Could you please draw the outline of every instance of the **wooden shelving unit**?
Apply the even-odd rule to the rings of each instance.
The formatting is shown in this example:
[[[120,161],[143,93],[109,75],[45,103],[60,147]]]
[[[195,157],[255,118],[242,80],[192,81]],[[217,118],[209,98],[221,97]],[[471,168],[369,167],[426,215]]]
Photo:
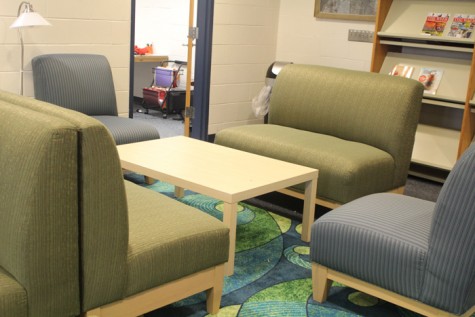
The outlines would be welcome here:
[[[388,74],[396,64],[410,65],[414,67],[412,78],[416,80],[422,67],[430,67],[443,69],[444,73],[436,94],[425,94],[419,127],[417,131],[412,160],[415,163],[444,170],[450,171],[458,158],[473,141],[475,129],[475,33],[470,39],[456,38],[447,36],[454,14],[475,14],[475,0],[455,0],[451,1],[431,0],[379,0],[375,26],[371,71]],[[451,15],[442,36],[428,36],[422,34],[422,28],[429,12],[447,13]]]

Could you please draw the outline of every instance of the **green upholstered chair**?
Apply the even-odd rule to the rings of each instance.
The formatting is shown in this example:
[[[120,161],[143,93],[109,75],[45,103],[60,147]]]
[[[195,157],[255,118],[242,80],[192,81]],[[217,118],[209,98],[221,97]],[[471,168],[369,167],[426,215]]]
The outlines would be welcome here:
[[[111,132],[117,145],[161,138],[159,132],[153,125],[140,121],[118,116],[115,92],[111,69],[106,56],[91,54],[47,54],[34,57],[32,63],[35,95],[37,99],[87,114],[102,122]]]
[[[0,316],[89,316],[137,316],[202,291],[208,291],[208,311],[215,314],[219,308],[224,276],[224,263],[228,260],[229,230],[222,222],[198,210],[170,198],[124,180],[115,144],[111,134],[102,123],[84,114],[29,98],[0,92],[0,163],[2,167],[2,177],[0,184]]]
[[[79,251],[79,216],[78,212],[79,198],[77,189],[78,179],[78,158],[77,133],[67,122],[21,106],[7,99],[16,96],[0,93],[0,164],[2,168],[0,186],[0,316],[30,317],[59,316],[77,316],[80,312]]]
[[[270,99],[268,124],[255,124],[225,128],[216,134],[215,143],[301,165],[311,167],[319,170],[317,194],[317,203],[332,208],[368,194],[380,192],[395,191],[402,193],[407,177],[422,100],[423,86],[416,80],[380,74],[312,65],[289,64],[279,72]],[[297,187],[284,192],[302,198],[303,187]]]
[[[474,143],[462,156],[451,171],[435,203],[407,196],[384,193],[370,195],[358,199],[331,211],[318,219],[313,225],[310,245],[313,271],[314,298],[321,303],[331,296],[330,285],[333,280],[383,299],[419,313],[425,316],[472,316],[475,312],[475,146]]]

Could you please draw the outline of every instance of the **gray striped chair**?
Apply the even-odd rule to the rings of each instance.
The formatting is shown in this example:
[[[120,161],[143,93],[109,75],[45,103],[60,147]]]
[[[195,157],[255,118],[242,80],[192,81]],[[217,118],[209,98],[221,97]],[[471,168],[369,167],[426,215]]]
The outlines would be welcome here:
[[[330,287],[332,280],[427,316],[448,316],[457,315],[470,316],[475,313],[475,145],[472,145],[461,157],[449,175],[435,203],[411,197],[385,193],[375,194],[360,198],[331,211],[317,220],[313,225],[310,245],[311,249],[312,273],[315,301],[324,302],[331,293]]]
[[[35,57],[32,62],[35,98],[44,101],[80,112],[93,117],[103,123],[111,133],[117,145],[161,138],[158,131],[153,125],[139,121],[118,116],[115,91],[111,69],[107,58],[101,55],[87,54],[48,54]]]

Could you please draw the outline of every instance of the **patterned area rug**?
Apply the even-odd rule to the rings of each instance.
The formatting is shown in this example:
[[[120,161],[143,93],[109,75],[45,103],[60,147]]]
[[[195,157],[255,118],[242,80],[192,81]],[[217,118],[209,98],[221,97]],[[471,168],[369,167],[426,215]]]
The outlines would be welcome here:
[[[241,202],[238,217],[235,271],[234,276],[226,277],[220,311],[217,317],[252,317],[287,316],[292,317],[319,316],[328,316],[415,317],[419,315],[338,284],[333,283],[327,302],[320,304],[312,300],[311,267],[309,259],[309,245],[300,240],[301,223]],[[161,317],[166,316],[195,317],[208,316],[205,304],[205,294],[201,293],[179,302],[147,314],[146,317]],[[197,208],[217,218],[222,220],[222,202],[202,195],[187,191],[180,201]],[[165,183],[157,182],[152,185],[142,185],[173,198],[173,187]],[[139,184],[143,177],[129,175],[127,178]]]

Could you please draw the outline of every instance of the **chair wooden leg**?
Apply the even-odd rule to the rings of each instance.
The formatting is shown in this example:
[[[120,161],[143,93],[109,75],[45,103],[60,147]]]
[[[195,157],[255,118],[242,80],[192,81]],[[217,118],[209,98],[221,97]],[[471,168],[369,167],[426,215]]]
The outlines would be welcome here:
[[[145,183],[149,185],[150,185],[154,183],[155,183],[156,180],[150,177],[146,176],[144,176]]]
[[[96,309],[91,310],[82,314],[81,317],[101,317],[101,310],[100,308],[96,308]]]
[[[100,317],[101,315],[100,308],[98,308],[81,314],[80,317]],[[144,315],[139,315],[141,316],[136,316],[139,317],[144,317]]]
[[[318,302],[322,303],[326,301],[332,282],[332,281],[327,278],[328,269],[325,267],[316,263],[312,262],[312,277],[313,299]]]
[[[222,294],[223,290],[224,280],[224,264],[216,267],[215,270],[213,287],[207,291],[207,312],[213,315],[218,313],[220,308]]]

